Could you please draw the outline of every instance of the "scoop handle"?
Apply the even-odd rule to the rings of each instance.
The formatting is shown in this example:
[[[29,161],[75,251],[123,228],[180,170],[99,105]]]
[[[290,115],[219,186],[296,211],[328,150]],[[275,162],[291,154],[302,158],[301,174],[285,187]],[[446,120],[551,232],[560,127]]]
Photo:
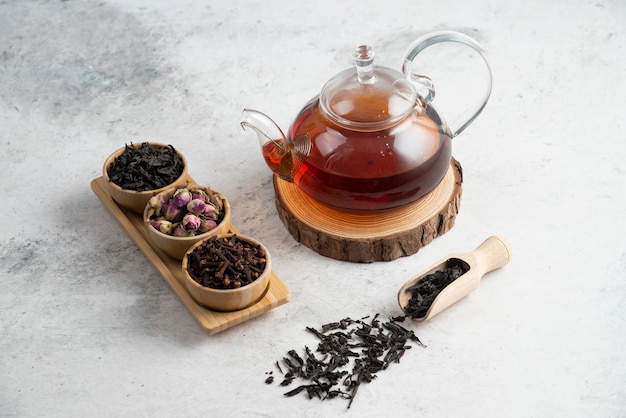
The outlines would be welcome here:
[[[507,240],[500,236],[490,236],[473,251],[472,254],[475,258],[477,268],[481,276],[491,271],[502,267],[508,263],[511,257],[511,247]]]

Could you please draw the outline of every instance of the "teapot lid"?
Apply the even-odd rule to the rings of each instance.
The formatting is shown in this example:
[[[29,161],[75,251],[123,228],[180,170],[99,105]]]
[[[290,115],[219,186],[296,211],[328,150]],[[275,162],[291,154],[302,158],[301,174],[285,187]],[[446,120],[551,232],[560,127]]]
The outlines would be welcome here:
[[[337,74],[326,83],[320,94],[320,105],[323,112],[334,122],[351,129],[362,130],[377,130],[393,124],[407,115],[415,105],[418,96],[416,90],[401,72],[385,67],[373,65],[374,53],[370,46],[364,45],[357,48],[354,55],[355,68],[349,68]]]

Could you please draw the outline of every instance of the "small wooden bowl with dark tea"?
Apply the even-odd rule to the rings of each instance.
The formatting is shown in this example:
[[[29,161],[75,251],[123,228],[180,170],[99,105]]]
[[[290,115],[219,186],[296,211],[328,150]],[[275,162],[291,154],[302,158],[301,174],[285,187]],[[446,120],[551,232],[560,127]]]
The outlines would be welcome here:
[[[434,316],[468,295],[479,286],[482,276],[491,271],[502,267],[509,262],[511,255],[511,248],[509,244],[504,238],[497,236],[491,236],[470,253],[452,254],[432,266],[403,285],[398,293],[398,302],[405,315],[417,322],[423,322]]]
[[[117,150],[106,159],[103,168],[104,183],[108,192],[117,204],[137,214],[142,214],[150,198],[154,195],[173,187],[187,183],[188,165],[184,155],[170,145],[153,142],[145,142],[140,144],[130,144]],[[113,171],[127,174],[134,171],[139,174],[133,175],[133,184],[127,179],[129,185],[123,185],[117,184],[118,180]],[[176,178],[172,175],[170,180],[163,180],[158,178],[164,169],[164,164],[179,174]],[[142,157],[137,155],[129,157],[127,153],[138,153],[149,154],[158,150],[166,151],[165,155],[155,156],[150,155]],[[166,161],[137,161],[142,159],[146,160],[151,158],[164,159]],[[138,169],[143,165],[149,165],[153,170]],[[136,183],[148,182],[142,185]]]

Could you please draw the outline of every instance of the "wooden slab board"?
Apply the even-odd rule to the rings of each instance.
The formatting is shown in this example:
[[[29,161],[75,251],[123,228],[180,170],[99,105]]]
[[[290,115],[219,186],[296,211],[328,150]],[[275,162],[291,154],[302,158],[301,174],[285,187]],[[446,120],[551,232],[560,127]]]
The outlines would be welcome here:
[[[442,235],[453,227],[460,205],[462,190],[462,168],[459,162],[452,158],[450,167],[440,184],[432,191],[414,203],[397,208],[373,213],[349,213],[322,204],[314,200],[300,190],[295,184],[284,181],[274,175],[275,202],[279,217],[295,240],[324,256],[340,260],[364,263],[378,261],[390,261],[403,256],[412,255],[435,238]]]
[[[184,287],[181,261],[171,258],[156,248],[152,246],[144,226],[142,216],[131,212],[117,205],[103,186],[105,180],[101,176],[91,181],[91,188],[109,211],[120,224],[184,304],[203,329],[210,335],[220,332],[255,317],[284,304],[290,300],[290,292],[283,282],[272,272],[268,289],[263,297],[255,304],[245,309],[232,312],[222,312],[212,311],[196,303],[191,297]],[[231,225],[231,232],[238,232],[235,227]],[[190,182],[195,183],[190,176]]]

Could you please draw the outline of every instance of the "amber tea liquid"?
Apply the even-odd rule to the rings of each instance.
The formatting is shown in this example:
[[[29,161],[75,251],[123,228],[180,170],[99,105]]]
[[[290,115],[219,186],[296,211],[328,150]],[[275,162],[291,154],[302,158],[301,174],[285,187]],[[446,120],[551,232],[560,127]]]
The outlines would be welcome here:
[[[333,124],[319,112],[317,100],[313,100],[303,110],[290,129],[289,134],[292,139],[307,132],[312,141],[309,154],[293,173],[293,181],[307,194],[318,201],[337,208],[358,211],[382,210],[404,205],[415,201],[436,187],[447,171],[451,157],[450,137],[436,128],[441,124],[435,112],[431,111],[420,117],[409,117],[404,121],[388,129],[370,132],[355,132]],[[281,164],[268,153],[269,149],[263,148],[265,158],[275,164]]]

